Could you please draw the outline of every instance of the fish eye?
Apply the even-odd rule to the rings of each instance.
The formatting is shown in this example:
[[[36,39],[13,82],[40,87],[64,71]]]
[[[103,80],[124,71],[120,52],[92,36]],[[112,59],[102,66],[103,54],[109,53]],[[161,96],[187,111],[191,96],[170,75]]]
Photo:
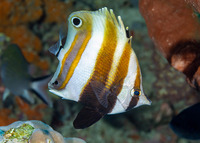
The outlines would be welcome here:
[[[134,90],[134,95],[138,95],[136,96],[140,95],[140,92],[136,90],[135,92]]]
[[[131,95],[134,96],[140,96],[141,94],[141,93],[140,89],[134,89],[134,87],[131,91]]]
[[[71,20],[72,24],[76,27],[78,28],[79,27],[82,25],[82,20],[81,19],[77,17],[73,17]]]

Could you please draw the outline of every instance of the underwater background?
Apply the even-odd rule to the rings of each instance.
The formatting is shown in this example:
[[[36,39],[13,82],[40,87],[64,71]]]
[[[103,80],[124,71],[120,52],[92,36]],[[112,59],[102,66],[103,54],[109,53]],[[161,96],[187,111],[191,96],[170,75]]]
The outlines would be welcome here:
[[[99,8],[106,7],[113,10],[115,14],[121,16],[125,26],[129,26],[130,33],[133,37],[133,41],[132,46],[138,58],[143,78],[143,85],[144,91],[152,102],[152,106],[143,106],[134,109],[122,114],[108,115],[87,129],[79,130],[74,129],[73,122],[82,105],[73,101],[63,100],[59,97],[48,92],[53,101],[53,107],[51,108],[46,105],[33,94],[36,101],[35,104],[29,104],[20,98],[13,95],[9,96],[4,102],[2,96],[5,88],[0,79],[0,126],[4,126],[19,120],[39,120],[44,122],[60,133],[65,137],[77,137],[83,139],[89,143],[179,143],[196,143],[200,141],[190,141],[177,137],[168,125],[174,115],[186,108],[200,101],[199,93],[187,83],[185,75],[172,67],[155,46],[151,37],[150,39],[145,20],[141,14],[142,3],[137,0],[0,0],[0,54],[4,48],[11,43],[17,44],[21,49],[27,61],[34,65],[31,69],[31,73],[33,77],[43,76],[55,72],[58,62],[55,56],[48,52],[49,47],[58,41],[59,28],[63,25],[67,26],[67,18],[71,12],[82,10],[98,10]],[[143,15],[149,16],[147,12],[143,10]],[[171,27],[160,26],[160,28],[169,29]],[[174,7],[178,7],[178,3],[173,3]],[[139,2],[141,7],[139,10]],[[160,3],[164,2],[160,0]],[[152,26],[150,23],[148,26]]]

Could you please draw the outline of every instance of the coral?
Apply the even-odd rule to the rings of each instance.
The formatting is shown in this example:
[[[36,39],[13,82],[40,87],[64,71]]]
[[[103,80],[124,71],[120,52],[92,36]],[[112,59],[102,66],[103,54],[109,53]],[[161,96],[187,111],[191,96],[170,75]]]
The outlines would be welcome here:
[[[45,13],[47,13],[46,17],[45,18],[45,22],[51,23],[52,22],[65,23],[67,19],[66,18],[67,16],[66,15],[70,6],[71,6],[71,3],[66,4],[57,0],[44,0],[45,6]]]
[[[155,1],[147,0],[140,0],[139,7],[140,5],[140,10],[146,21],[148,32],[151,38],[156,46],[161,52],[171,65],[176,69],[182,72],[186,75],[189,82],[193,87],[199,88],[200,84],[199,76],[197,70],[200,65],[199,60],[200,62],[200,49],[199,45],[200,41],[200,27],[198,15],[195,14],[193,10],[185,1],[179,0],[174,1],[174,0],[165,1],[161,0],[153,0]]]
[[[17,25],[29,22],[32,22],[38,20],[42,15],[42,1],[40,0],[24,0],[26,1],[18,0],[1,0],[0,3],[0,19],[1,23],[0,25],[3,26],[7,27],[8,26]]]
[[[72,3],[66,3],[55,0],[8,0],[1,0],[0,3],[0,32],[5,33],[11,40],[11,42],[17,44],[22,50],[25,56],[25,57],[29,62],[34,64],[43,70],[48,70],[49,66],[49,62],[45,60],[40,58],[39,54],[42,50],[42,46],[41,39],[29,29],[30,25],[34,25],[34,23],[40,22],[53,23],[51,22],[59,23],[64,22],[67,20],[65,18],[68,11],[68,9],[71,4]]]
[[[13,112],[9,109],[3,108],[1,109],[0,110],[0,126],[4,126],[16,121],[17,121],[17,119],[10,117],[10,114]]]
[[[71,5],[71,3],[66,3],[56,0],[9,0],[1,0],[0,3],[0,14],[1,12],[0,19],[1,23],[0,25],[3,26],[7,27],[9,24],[9,26],[13,26],[21,24],[24,24],[37,21],[41,19],[41,18],[45,19],[45,22],[63,22],[63,20],[65,20],[68,10]]]
[[[30,143],[46,142],[57,143],[84,143],[86,142],[82,140],[77,138],[64,138],[61,134],[56,131],[54,131],[51,127],[44,123],[40,121],[33,120],[31,121],[18,121],[11,124],[7,126],[0,127],[0,134],[1,132],[0,140],[3,142],[11,142]]]
[[[42,45],[40,39],[36,36],[24,25],[20,25],[20,26],[7,27],[7,28],[0,27],[0,31],[3,32],[11,38],[11,41],[9,42],[15,43],[21,48],[23,53],[25,57],[29,63],[32,63],[36,65],[42,69],[45,70],[47,70],[49,65],[47,61],[42,64],[41,63],[42,60],[40,58],[38,54],[38,52],[40,52],[42,48]]]
[[[16,102],[18,106],[23,113],[27,118],[29,120],[42,120],[43,118],[43,110],[46,110],[44,109],[48,107],[44,104],[40,104],[35,107],[32,107],[21,99],[22,98],[16,97]]]
[[[4,136],[5,140],[10,140],[17,139],[17,141],[23,143],[28,142],[29,139],[33,132],[34,128],[30,125],[25,123],[26,124],[23,124],[20,126],[16,128],[11,128],[5,132]]]

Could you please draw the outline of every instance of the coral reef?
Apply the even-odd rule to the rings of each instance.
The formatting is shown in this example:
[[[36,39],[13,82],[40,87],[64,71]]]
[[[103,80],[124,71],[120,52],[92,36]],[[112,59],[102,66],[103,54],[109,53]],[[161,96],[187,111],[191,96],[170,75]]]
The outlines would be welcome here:
[[[3,108],[1,109],[0,110],[0,126],[4,126],[12,123],[16,121],[18,120],[12,117],[10,117],[10,115],[12,112],[12,110],[4,108]]]
[[[0,137],[0,141],[5,142],[9,142],[32,143],[37,143],[39,142],[44,143],[48,142],[55,143],[84,143],[86,142],[82,140],[77,138],[64,138],[61,134],[56,131],[54,131],[51,127],[44,123],[40,121],[34,120],[30,121],[18,121],[11,124],[7,126],[4,126],[0,127],[0,131],[1,135]]]
[[[31,125],[27,124],[22,124],[22,125],[16,128],[10,128],[9,130],[5,131],[4,135],[4,139],[2,140],[8,140],[12,141],[16,140],[18,142],[23,142],[21,143],[26,142],[28,142],[28,140],[33,132],[34,129]]]
[[[200,141],[189,141],[177,137],[168,126],[168,122],[171,120],[172,116],[188,106],[200,101],[198,93],[188,85],[183,74],[174,70],[162,56],[158,52],[148,35],[145,22],[138,9],[138,0],[115,0],[115,3],[111,0],[104,1],[94,0],[34,0],[16,0],[0,0],[0,14],[3,9],[2,2],[10,3],[14,6],[16,2],[27,3],[32,2],[37,2],[37,12],[40,17],[34,16],[33,20],[29,17],[26,23],[22,17],[13,24],[9,24],[9,17],[5,18],[3,22],[8,22],[4,29],[0,22],[0,29],[8,34],[12,41],[19,41],[18,44],[21,44],[23,52],[30,62],[38,65],[41,69],[35,69],[37,73],[41,75],[42,69],[48,69],[51,73],[55,72],[58,63],[56,58],[48,54],[47,50],[52,44],[58,40],[59,24],[51,24],[67,21],[55,20],[58,18],[66,18],[72,11],[83,10],[95,10],[106,6],[113,9],[116,14],[121,16],[125,26],[129,26],[130,31],[132,36],[134,33],[133,42],[133,48],[138,58],[141,68],[143,79],[144,90],[152,102],[152,106],[141,107],[132,110],[126,113],[108,116],[90,128],[83,130],[75,130],[72,125],[76,115],[80,109],[80,105],[71,101],[63,100],[56,96],[54,102],[53,108],[45,107],[40,101],[36,100],[36,105],[29,105],[22,100],[16,99],[13,100],[9,99],[5,102],[0,104],[0,125],[7,125],[16,120],[24,120],[39,119],[48,124],[63,135],[67,137],[74,136],[81,138],[90,143],[134,143],[197,143]],[[191,2],[196,0],[185,0],[188,4],[188,9],[192,8],[194,17],[198,16],[197,14],[198,6],[191,6]],[[34,13],[35,7],[26,8],[26,6],[17,5],[22,11],[25,9],[30,12],[29,9]],[[51,17],[47,10],[47,5],[52,5],[48,8],[58,5],[57,9],[51,8],[50,12],[56,12]],[[71,10],[65,9],[61,9],[62,4],[71,6]],[[8,8],[0,17],[5,17],[11,10]],[[0,80],[0,95],[2,95],[4,88]],[[180,12],[175,10],[169,15],[165,17],[161,15],[164,19],[170,18],[173,12]],[[1,40],[6,38],[0,36],[0,46],[2,46]],[[47,63],[39,65],[37,64],[42,61]],[[170,29],[165,29],[163,25],[161,30],[172,30]],[[177,32],[185,31],[185,27]],[[149,10],[145,15],[152,14]],[[11,30],[6,29],[18,30],[15,33]],[[22,16],[27,12],[18,14]],[[38,12],[42,9],[42,15]],[[9,15],[16,15],[16,12]],[[150,19],[154,15],[149,15]],[[34,117],[28,112],[33,113]],[[171,1],[165,1],[166,4]],[[19,40],[22,35],[22,41]],[[159,0],[153,0],[153,1],[157,2]],[[157,15],[162,14],[158,12]],[[35,44],[41,46],[34,46]],[[0,130],[0,137],[2,133]],[[150,25],[153,27],[156,25]],[[189,27],[192,29],[195,27]],[[160,36],[162,37],[162,32]]]
[[[146,21],[148,32],[151,38],[156,46],[162,53],[171,65],[176,69],[184,73],[187,77],[187,79],[192,86],[199,89],[200,83],[199,72],[200,74],[200,49],[199,45],[200,41],[200,29],[199,18],[197,14],[193,10],[185,1],[179,0],[174,1],[174,0],[165,1],[159,0],[152,1],[150,0],[140,0],[140,10]],[[198,4],[196,0],[196,6]]]
[[[29,120],[42,120],[44,119],[44,115],[43,111],[47,108],[47,105],[43,104],[39,104],[34,107],[32,107],[27,103],[20,98],[21,97],[16,96],[15,99],[16,97],[16,102],[20,110],[25,117]]]
[[[48,61],[40,58],[39,54],[42,50],[42,44],[39,36],[32,32],[30,29],[34,23],[38,22],[39,23],[43,21],[43,22],[50,23],[60,23],[64,21],[65,21],[65,17],[71,4],[72,3],[66,3],[55,0],[16,0],[1,0],[0,3],[0,31],[1,33],[5,33],[8,37],[10,37],[12,43],[18,44],[20,48],[21,47],[24,54],[27,60],[31,63],[33,63],[43,70],[48,70],[49,66],[49,65]]]
[[[51,108],[47,108],[49,107],[43,103],[40,103],[43,101],[41,101],[36,98],[36,102],[40,102],[35,105],[30,105],[23,100],[19,97],[13,95],[9,97],[4,102],[4,104],[0,104],[0,126],[5,126],[14,122],[14,121],[21,120],[39,120],[43,121],[47,123],[51,123],[52,121],[52,112],[53,112]],[[2,103],[2,98],[1,101]]]

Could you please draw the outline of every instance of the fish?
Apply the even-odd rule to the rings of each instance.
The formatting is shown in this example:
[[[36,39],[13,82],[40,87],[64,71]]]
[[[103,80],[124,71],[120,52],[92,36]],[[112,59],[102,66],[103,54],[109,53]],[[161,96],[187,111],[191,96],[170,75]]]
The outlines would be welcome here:
[[[199,140],[200,138],[200,103],[197,103],[185,109],[178,114],[179,115],[174,116],[169,124],[170,128],[174,131],[175,134],[182,138],[193,140]]]
[[[30,93],[34,93],[45,103],[51,107],[52,107],[52,102],[46,91],[48,87],[48,83],[52,77],[52,75],[47,75],[42,77],[32,78],[28,71],[30,66],[29,64],[24,57],[18,45],[14,44],[9,44],[3,51],[2,49],[2,53],[0,57],[1,61],[1,69],[0,74],[2,81],[3,85],[5,86],[5,90],[3,94],[3,101],[7,100],[6,99],[11,93],[16,96],[19,96],[26,101],[33,104],[34,103],[34,99]]]
[[[131,46],[131,42],[132,38],[129,34],[128,28],[125,29],[124,25],[120,16],[118,16],[118,21],[112,9],[109,11],[106,7],[95,11],[81,11],[73,12],[68,18],[68,31],[67,36],[60,35],[57,46],[50,47],[49,51],[56,56],[59,62],[56,70],[50,82],[48,83],[49,91],[65,99],[75,101],[83,104],[84,106],[78,114],[73,123],[75,129],[83,129],[89,127],[108,114],[113,114],[122,113],[142,105],[150,105],[151,102],[144,93],[142,83],[142,77],[138,60]],[[66,37],[66,41],[62,42],[65,38],[61,37]]]

